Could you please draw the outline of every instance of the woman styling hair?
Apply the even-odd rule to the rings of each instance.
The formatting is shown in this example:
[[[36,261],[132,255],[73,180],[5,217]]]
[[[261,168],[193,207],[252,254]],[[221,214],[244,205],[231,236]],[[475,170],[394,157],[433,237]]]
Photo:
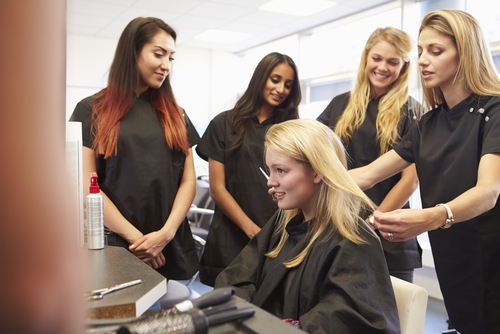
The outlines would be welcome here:
[[[301,98],[299,81],[296,67],[291,57],[275,52],[264,57],[256,67],[247,89],[232,110],[221,113],[212,120],[196,149],[198,155],[209,162],[209,171],[210,193],[216,205],[215,212],[208,236],[204,253],[201,261],[202,265],[200,273],[201,282],[213,286],[217,276],[236,256],[254,235],[258,233],[278,207],[267,194],[266,179],[259,169],[263,167],[263,146],[265,131],[272,125],[286,120],[298,118],[298,108]]]
[[[430,109],[397,145],[390,151],[368,166],[349,171],[362,190],[415,163],[420,183],[423,210],[398,210],[386,213],[374,212],[375,223],[384,238],[395,241],[404,241],[428,230],[433,253],[434,262],[440,286],[451,323],[460,333],[500,333],[500,327],[500,267],[497,262],[500,255],[500,205],[498,201],[500,190],[500,80],[494,67],[484,36],[476,19],[469,14],[458,10],[444,9],[428,13],[423,19],[420,29],[418,47],[420,69],[426,107]]]
[[[280,209],[248,244],[238,256],[217,278],[216,287],[233,286],[237,295],[281,318],[298,320],[300,328],[310,333],[372,333],[400,333],[397,308],[387,267],[379,240],[373,231],[357,214],[364,208],[372,208],[371,201],[357,186],[347,173],[345,149],[339,138],[326,126],[316,121],[303,119],[288,121],[272,126],[266,135],[266,163],[269,169],[268,187],[273,187],[273,194]]]
[[[413,44],[409,35],[403,31],[392,27],[378,28],[371,34],[363,50],[354,88],[350,91],[334,98],[322,114],[318,117],[319,121],[333,128],[336,134],[343,139],[350,161],[349,168],[355,168],[367,165],[392,148],[408,131],[420,114],[420,105],[408,95],[411,70],[410,54]],[[384,212],[409,207],[408,200],[417,187],[418,183],[415,166],[411,165],[401,172],[365,191],[368,197],[377,205],[379,211]],[[382,238],[382,245],[391,275],[412,282],[414,268],[421,267],[421,250],[415,237],[403,242],[392,243]],[[364,212],[361,216],[370,222],[372,212]]]
[[[113,233],[108,240],[108,244],[126,247],[140,259],[168,278],[177,279],[189,279],[198,270],[199,264],[194,244],[186,216],[196,191],[196,181],[191,147],[200,139],[186,114],[176,103],[168,77],[175,50],[176,32],[160,19],[139,17],[129,23],[120,37],[114,59],[110,69],[107,87],[98,93],[83,100],[77,106],[70,120],[83,122],[83,171],[86,176],[97,171],[104,201],[104,223]]]

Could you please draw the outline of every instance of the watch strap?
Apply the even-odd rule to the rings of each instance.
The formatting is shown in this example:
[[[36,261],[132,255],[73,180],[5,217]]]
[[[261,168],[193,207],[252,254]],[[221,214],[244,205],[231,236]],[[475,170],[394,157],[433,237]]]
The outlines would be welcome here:
[[[452,212],[450,208],[447,204],[441,203],[439,204],[437,204],[436,207],[441,206],[443,206],[446,210],[447,214],[447,218],[445,222],[441,227],[442,229],[446,229],[450,227],[454,224],[454,217]]]

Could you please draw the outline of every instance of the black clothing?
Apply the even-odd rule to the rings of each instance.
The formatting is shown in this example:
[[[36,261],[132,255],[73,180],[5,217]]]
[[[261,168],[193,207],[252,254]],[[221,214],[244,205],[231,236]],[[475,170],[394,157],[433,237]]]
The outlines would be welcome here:
[[[491,153],[500,153],[500,97],[471,95],[448,111],[442,105],[424,115],[418,125],[413,127],[394,149],[406,161],[415,162],[420,182],[423,208],[427,208],[450,201],[475,186],[478,178],[478,168],[481,157]],[[435,266],[451,324],[462,334],[477,333],[500,333],[500,266],[498,262],[500,258],[500,204],[498,200],[494,208],[472,219],[454,225],[448,229],[439,229],[428,232],[432,248]]]
[[[361,126],[356,130],[346,147],[349,158],[349,169],[361,167],[369,164],[375,160],[380,156],[380,145],[377,139],[376,121],[379,110],[378,109],[380,98],[376,100],[372,99],[369,103],[366,113],[365,119]],[[376,232],[379,236],[383,247],[388,266],[390,271],[406,270],[422,267],[421,258],[421,249],[415,237],[405,242],[391,242],[383,239],[378,230]],[[348,92],[338,96],[333,99],[317,120],[334,129],[337,123],[348,104],[350,93]],[[380,205],[389,192],[401,180],[401,172],[377,184],[370,189],[365,190],[365,194],[377,205]],[[414,118],[415,113],[412,107],[418,103],[414,100],[410,96],[407,103],[401,111],[402,117],[398,127],[398,134],[402,137],[406,134],[415,121]],[[370,213],[362,213],[362,218],[367,218]],[[406,203],[404,208],[408,208],[410,203]]]
[[[97,155],[96,160],[100,188],[109,198],[128,221],[144,234],[157,231],[163,227],[171,211],[183,174],[186,155],[183,152],[171,149],[167,146],[163,129],[150,102],[150,95],[148,91],[140,95],[121,121],[117,155],[104,159],[104,155]],[[170,279],[189,279],[199,270],[199,263],[188,221],[185,219],[178,229],[174,237],[163,250],[166,261],[166,265],[157,269],[159,273]],[[91,117],[92,107],[95,96],[91,96],[79,102],[70,120],[82,122],[83,136],[83,145],[92,149],[94,137],[91,132]],[[190,147],[194,145],[200,140],[187,115],[185,116],[186,125]],[[110,244],[128,248],[129,243],[116,234],[108,240]]]
[[[283,261],[289,261],[301,252],[306,245],[307,222],[302,224],[303,215],[298,215],[289,222],[286,229],[290,236],[277,257],[273,259],[264,255],[278,245],[282,233],[277,232],[276,213],[263,228],[248,244],[238,256],[217,278],[216,287],[233,286],[238,296],[263,308],[279,317],[300,320],[300,328],[310,333],[401,333],[397,308],[388,271],[379,240],[367,224],[360,220],[362,237],[366,240],[366,244],[357,245],[346,239],[337,232],[327,241],[323,240],[325,233],[316,240],[300,265],[289,269],[283,265]]]
[[[225,168],[225,186],[227,190],[239,205],[245,214],[257,225],[262,228],[277,209],[277,205],[272,201],[272,197],[268,193],[267,181],[259,168],[267,170],[263,153],[264,145],[264,137],[267,130],[271,125],[276,123],[275,115],[261,123],[255,118],[250,122],[252,130],[243,145],[232,151],[227,151],[236,139],[236,135],[233,131],[232,122],[232,111],[225,111],[214,118],[210,123],[201,141],[196,147],[196,151],[200,157],[206,160],[210,158],[223,164]],[[202,283],[213,286],[217,276],[226,266],[230,264],[233,260],[249,241],[248,236],[216,206],[201,263],[200,278]]]

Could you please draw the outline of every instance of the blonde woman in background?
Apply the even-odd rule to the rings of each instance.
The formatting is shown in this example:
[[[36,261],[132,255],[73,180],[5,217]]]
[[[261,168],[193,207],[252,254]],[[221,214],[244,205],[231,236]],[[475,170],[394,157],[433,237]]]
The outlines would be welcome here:
[[[335,97],[322,114],[318,117],[319,121],[331,127],[343,141],[350,159],[348,168],[355,168],[367,165],[392,148],[408,131],[420,114],[420,105],[409,94],[409,85],[412,67],[410,59],[413,43],[409,35],[403,31],[392,27],[378,28],[371,34],[364,48],[354,87],[351,91]],[[415,167],[412,165],[364,192],[377,205],[379,211],[384,212],[402,208],[409,208],[408,200],[419,184]],[[391,275],[412,283],[414,268],[421,268],[421,250],[415,237],[403,242],[391,242],[381,238],[384,252]],[[370,222],[371,212],[367,211],[360,213],[363,218]]]
[[[358,215],[361,209],[372,205],[369,199],[356,185],[347,173],[345,150],[340,140],[328,127],[313,120],[289,120],[271,127],[265,137],[266,161],[269,171],[268,186],[273,187],[273,195],[280,209],[248,244],[238,256],[217,278],[215,287],[234,286],[237,295],[277,316],[299,325],[301,329],[311,333],[372,333],[400,333],[397,309],[387,267],[379,240],[372,230]]]
[[[440,286],[451,323],[461,334],[476,333],[500,333],[500,267],[497,262],[500,257],[500,206],[498,199],[500,190],[500,80],[494,67],[488,47],[478,22],[470,14],[457,10],[442,9],[427,14],[421,24],[418,44],[419,62],[426,109],[430,109],[394,148],[371,164],[349,172],[363,190],[415,163],[420,183],[423,210],[398,210],[386,213],[374,211],[375,223],[383,237],[395,241],[404,241],[428,230]]]

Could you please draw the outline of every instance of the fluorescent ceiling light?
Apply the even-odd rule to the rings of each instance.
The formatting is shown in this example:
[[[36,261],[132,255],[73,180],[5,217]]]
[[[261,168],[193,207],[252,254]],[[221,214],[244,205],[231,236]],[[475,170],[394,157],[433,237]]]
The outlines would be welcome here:
[[[268,11],[291,15],[300,16],[308,16],[326,9],[332,7],[336,5],[336,3],[332,1],[322,0],[273,0],[259,7],[260,10]]]
[[[196,40],[230,44],[239,42],[248,38],[253,35],[246,33],[240,33],[228,31],[218,30],[211,29],[195,37]]]

